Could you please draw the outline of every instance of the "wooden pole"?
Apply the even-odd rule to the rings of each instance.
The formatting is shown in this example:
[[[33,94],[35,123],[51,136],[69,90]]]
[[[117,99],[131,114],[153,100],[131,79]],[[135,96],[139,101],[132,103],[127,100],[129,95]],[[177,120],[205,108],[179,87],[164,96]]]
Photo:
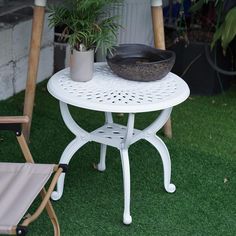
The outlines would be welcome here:
[[[164,27],[163,17],[162,4],[162,0],[152,0],[151,13],[152,11],[152,21],[153,25],[154,41],[155,47],[161,49],[165,50],[165,46]],[[164,133],[167,137],[171,138],[172,136],[172,130],[171,123],[171,119],[169,118],[167,122],[164,126]]]
[[[24,105],[24,115],[25,115],[29,117],[29,121],[27,124],[23,124],[23,133],[27,141],[29,141],[30,132],[32,119],[33,110],[35,95],[36,83],[37,79],[38,69],[40,54],[41,41],[44,21],[45,10],[46,0],[35,0],[34,14],[33,15],[32,30],[30,48],[28,63],[28,72],[26,86]]]

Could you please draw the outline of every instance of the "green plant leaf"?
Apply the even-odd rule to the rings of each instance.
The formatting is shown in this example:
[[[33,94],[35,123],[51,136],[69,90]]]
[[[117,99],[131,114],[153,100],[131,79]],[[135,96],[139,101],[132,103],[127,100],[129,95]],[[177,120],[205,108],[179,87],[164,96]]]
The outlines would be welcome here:
[[[222,35],[221,34],[222,46],[225,50],[226,49],[231,41],[235,38],[236,34],[236,7],[234,7],[228,12],[225,18],[225,20],[223,24]]]
[[[221,40],[221,44],[223,49],[226,50],[231,41],[236,37],[236,7],[234,7],[228,12],[223,22],[216,30],[214,34],[213,39],[211,46],[211,48],[213,48],[218,40]]]
[[[114,45],[117,35],[117,31],[120,26],[116,23],[117,21],[117,17],[111,16],[109,11],[111,7],[112,8],[119,6],[122,0],[64,0],[61,5],[53,6],[49,8],[49,23],[50,27],[62,26],[62,31],[67,33],[63,34],[61,38],[68,42],[72,48],[78,48],[81,43],[88,49],[101,47],[104,52],[106,51]]]

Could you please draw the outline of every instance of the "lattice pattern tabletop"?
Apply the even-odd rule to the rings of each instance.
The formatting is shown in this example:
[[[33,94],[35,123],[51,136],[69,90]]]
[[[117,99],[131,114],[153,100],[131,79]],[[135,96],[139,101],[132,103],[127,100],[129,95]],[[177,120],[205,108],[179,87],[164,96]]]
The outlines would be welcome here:
[[[177,105],[185,100],[189,95],[189,89],[187,85],[183,80],[173,73],[169,73],[166,77],[161,80],[152,82],[139,82],[126,80],[121,78],[114,74],[106,63],[95,63],[95,69],[93,79],[88,82],[76,82],[71,80],[69,68],[63,70],[53,75],[48,84],[48,89],[51,94],[58,99],[68,104],[87,109],[108,112],[134,113],[161,110]]]

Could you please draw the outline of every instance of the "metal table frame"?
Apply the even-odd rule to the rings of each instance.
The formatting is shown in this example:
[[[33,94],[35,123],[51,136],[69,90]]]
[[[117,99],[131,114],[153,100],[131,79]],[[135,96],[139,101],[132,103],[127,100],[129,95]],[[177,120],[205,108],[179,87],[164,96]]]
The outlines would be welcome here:
[[[91,93],[81,88],[87,84],[80,84],[79,90],[75,92],[81,99],[76,100],[70,96],[76,89],[71,84],[75,83],[68,78],[69,74],[66,75],[60,72],[49,81],[48,90],[52,95],[60,100],[60,109],[64,122],[68,128],[76,137],[68,144],[61,157],[60,164],[68,164],[73,156],[82,146],[91,141],[97,142],[101,144],[100,157],[100,161],[97,166],[98,171],[104,171],[106,168],[106,150],[108,145],[119,149],[122,163],[124,190],[124,203],[123,224],[129,224],[133,221],[130,212],[130,170],[128,150],[130,145],[142,139],[146,140],[155,147],[160,154],[162,160],[164,172],[164,184],[165,190],[169,193],[173,193],[176,189],[175,185],[171,183],[171,162],[169,152],[163,141],[155,134],[162,128],[169,118],[173,107],[169,104],[175,105],[180,103],[188,97],[189,93],[188,87],[185,82],[175,76],[175,85],[172,90],[168,88],[169,94],[163,93],[162,103],[157,103],[164,108],[155,121],[143,130],[134,129],[135,117],[135,111],[141,112],[142,109],[148,111],[152,109],[155,110],[154,98],[146,101],[147,104],[140,110],[141,103],[131,104],[127,110],[122,108],[121,99],[117,99],[118,106],[116,106],[116,102],[110,103],[110,99],[106,100],[100,95],[106,93],[100,90],[102,85],[100,85],[98,92],[94,91],[94,95],[88,96]],[[99,128],[90,133],[80,127],[73,119],[68,108],[68,104],[89,109],[89,103],[92,110],[105,111],[105,124]],[[122,95],[119,89],[124,81],[112,74],[104,63],[97,64],[94,80],[108,77],[112,80],[112,76],[116,83],[116,88],[117,93]],[[113,122],[112,112],[124,112],[129,113],[127,127]],[[62,172],[57,184],[57,190],[53,192],[51,196],[54,201],[60,199],[63,193],[65,174]],[[93,96],[101,96],[96,100],[103,99],[100,103],[95,104],[91,101]],[[93,81],[86,85],[93,88],[97,81]],[[175,90],[179,97],[175,99],[175,95]],[[131,81],[126,82],[134,87]],[[137,87],[139,82],[133,82]],[[78,100],[82,104],[75,104]],[[123,107],[128,106],[126,101]],[[115,92],[110,92],[113,97]],[[56,87],[56,84],[64,89]],[[142,99],[146,97],[142,93]],[[82,96],[80,91],[84,91]],[[154,85],[159,83],[155,81]],[[103,70],[99,69],[103,66]],[[66,94],[62,94],[64,90]],[[87,100],[84,103],[83,99]],[[132,112],[127,112],[128,109]],[[106,106],[103,106],[105,102]]]

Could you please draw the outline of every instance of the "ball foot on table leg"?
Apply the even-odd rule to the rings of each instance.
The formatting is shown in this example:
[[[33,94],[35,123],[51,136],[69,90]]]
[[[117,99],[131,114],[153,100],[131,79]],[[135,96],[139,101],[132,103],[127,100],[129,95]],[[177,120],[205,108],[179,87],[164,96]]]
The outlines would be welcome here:
[[[94,170],[95,169],[101,172],[102,172],[106,170],[106,166],[99,164],[101,163],[97,164],[93,163]]]
[[[176,186],[173,184],[169,184],[167,188],[166,186],[166,191],[169,193],[174,193],[176,190]]]
[[[58,193],[57,191],[53,191],[51,195],[51,199],[55,201],[59,200],[61,198],[62,194]]]
[[[132,223],[132,217],[131,216],[127,214],[128,215],[123,215],[123,223],[126,225],[128,225]]]

